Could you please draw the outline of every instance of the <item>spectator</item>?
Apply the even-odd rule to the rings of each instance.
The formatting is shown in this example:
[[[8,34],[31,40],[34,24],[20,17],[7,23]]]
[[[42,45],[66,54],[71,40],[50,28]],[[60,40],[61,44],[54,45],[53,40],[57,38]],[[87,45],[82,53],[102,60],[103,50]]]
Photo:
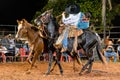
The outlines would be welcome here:
[[[30,49],[28,45],[28,41],[25,41],[23,44],[23,48],[25,48],[26,52],[26,54],[29,54]]]
[[[114,49],[113,46],[109,45],[108,45],[105,50],[104,52],[104,56],[105,56],[107,61],[109,62],[110,58],[110,57],[114,57],[114,62],[118,61],[117,60],[117,54]]]
[[[117,49],[117,53],[119,57],[119,61],[120,59],[120,39],[118,39],[117,44],[118,44]]]
[[[3,46],[2,45],[0,42],[0,56],[2,56],[3,63],[4,62],[6,62],[6,58],[5,53],[7,53],[7,48]]]
[[[8,50],[9,46],[9,43],[8,36],[9,35],[5,36],[1,39],[2,46],[5,46]]]
[[[10,49],[10,51],[14,57],[15,55],[15,40],[11,34],[8,35],[9,45],[10,45],[8,49],[9,51]]]

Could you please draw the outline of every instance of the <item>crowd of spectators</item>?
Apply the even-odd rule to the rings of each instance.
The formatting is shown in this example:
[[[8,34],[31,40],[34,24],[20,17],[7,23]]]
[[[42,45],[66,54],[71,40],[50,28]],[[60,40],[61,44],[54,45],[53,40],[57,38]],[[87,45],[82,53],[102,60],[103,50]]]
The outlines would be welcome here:
[[[15,61],[23,61],[25,60],[24,57],[27,58],[30,50],[28,44],[28,42],[26,41],[16,41],[13,35],[11,34],[9,34],[0,39],[0,61],[4,62],[5,63],[7,61],[13,61],[14,58],[15,58]],[[105,45],[104,49],[103,54],[106,58],[106,59],[109,63],[110,60],[113,60],[113,62],[117,62],[115,61],[120,60],[120,40],[119,38],[116,44],[114,44],[114,40],[110,40],[109,37],[106,37],[106,39],[104,43],[105,43]],[[62,53],[61,60],[61,61],[70,62],[72,60],[70,56],[66,53]],[[40,60],[48,61],[49,59],[49,55],[48,53],[44,53],[40,56]],[[84,53],[85,52],[81,49],[79,50],[78,51],[79,56],[80,54],[80,58],[83,58],[88,59],[83,55]],[[55,55],[57,53],[54,53],[54,57]],[[18,57],[19,58],[16,58],[14,57]],[[12,56],[13,58],[11,58]]]
[[[0,55],[1,57],[0,58],[2,62],[11,61],[13,61],[14,58],[18,56],[21,56],[21,54],[26,53],[23,55],[27,55],[29,52],[29,46],[28,48],[27,43],[23,43],[23,42],[19,40],[20,41],[15,40],[14,36],[11,34],[9,34],[1,38],[0,43]],[[22,52],[22,49],[25,49],[25,52]]]

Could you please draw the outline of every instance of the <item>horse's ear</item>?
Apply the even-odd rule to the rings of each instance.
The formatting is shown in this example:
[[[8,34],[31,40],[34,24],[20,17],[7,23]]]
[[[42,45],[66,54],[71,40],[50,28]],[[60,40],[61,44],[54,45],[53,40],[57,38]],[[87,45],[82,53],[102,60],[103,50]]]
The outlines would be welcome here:
[[[23,22],[27,22],[27,20],[26,19],[22,19]]]
[[[19,25],[20,23],[20,21],[18,20],[16,20]]]

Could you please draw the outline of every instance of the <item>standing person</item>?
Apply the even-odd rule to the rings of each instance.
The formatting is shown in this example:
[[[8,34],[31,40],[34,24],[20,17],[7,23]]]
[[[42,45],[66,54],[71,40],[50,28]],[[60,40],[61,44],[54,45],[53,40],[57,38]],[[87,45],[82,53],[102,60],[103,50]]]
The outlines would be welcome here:
[[[8,49],[9,51],[10,49],[10,51],[14,57],[15,55],[15,41],[14,37],[10,34],[8,36],[9,45],[10,45]]]
[[[62,13],[62,23],[66,25],[66,27],[63,31],[61,35],[60,35],[58,39],[54,45],[56,47],[60,45],[62,41],[63,47],[61,51],[61,52],[65,52],[67,50],[68,40],[67,39],[68,35],[68,31],[69,27],[73,27],[76,28],[78,31],[77,31],[76,31],[75,35],[77,35],[77,32],[79,31],[80,35],[81,34],[83,33],[82,29],[85,29],[89,27],[89,18],[88,20],[86,15],[85,17],[85,14],[81,12],[80,11],[80,6],[78,4],[72,3],[73,4],[68,4],[66,8],[65,7],[65,12]],[[70,16],[66,17],[66,15],[67,14]],[[75,41],[77,42],[77,39],[76,41],[77,37],[77,36],[76,37]]]

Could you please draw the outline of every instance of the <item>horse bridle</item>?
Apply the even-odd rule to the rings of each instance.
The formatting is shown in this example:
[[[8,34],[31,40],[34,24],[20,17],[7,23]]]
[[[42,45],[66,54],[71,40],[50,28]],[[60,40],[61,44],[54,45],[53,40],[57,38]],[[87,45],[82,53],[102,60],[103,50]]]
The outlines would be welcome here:
[[[43,24],[47,24],[49,21],[51,16],[49,16],[51,15],[46,13],[48,12],[45,13],[40,16],[40,20]]]
[[[45,31],[45,28],[50,20],[51,19],[51,15],[50,14],[45,13],[40,16],[41,25],[43,27],[42,30],[45,34],[47,38],[52,38],[47,34],[47,32]],[[43,16],[44,18],[42,18]],[[43,19],[45,19],[44,21]],[[46,16],[47,15],[47,17]],[[45,22],[45,21],[47,21]],[[45,16],[44,16],[45,15]],[[46,20],[47,19],[47,20]]]

